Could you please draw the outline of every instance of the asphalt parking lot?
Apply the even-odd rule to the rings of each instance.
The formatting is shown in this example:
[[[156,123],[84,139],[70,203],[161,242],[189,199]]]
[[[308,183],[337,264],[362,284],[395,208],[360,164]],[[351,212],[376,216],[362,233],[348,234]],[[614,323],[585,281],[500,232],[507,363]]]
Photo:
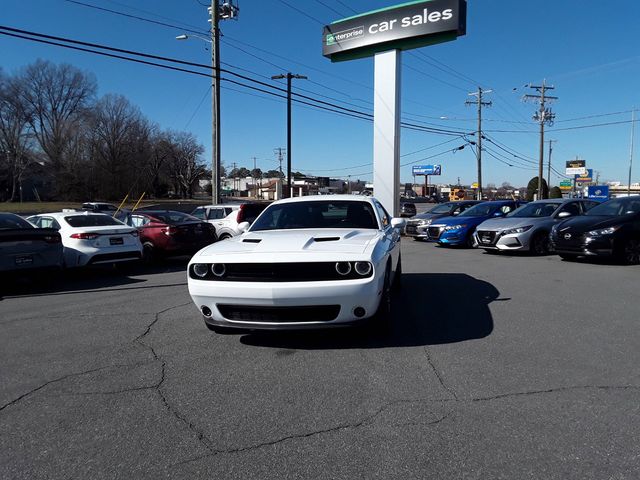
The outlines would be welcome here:
[[[0,479],[66,478],[226,478],[581,479],[640,479],[640,309],[638,301],[639,267],[562,261],[557,257],[500,256],[403,240],[403,289],[395,304],[393,330],[380,335],[360,330],[318,333],[218,336],[206,330],[186,291],[185,260],[169,261],[152,269],[98,270],[38,284],[9,285],[0,300]]]

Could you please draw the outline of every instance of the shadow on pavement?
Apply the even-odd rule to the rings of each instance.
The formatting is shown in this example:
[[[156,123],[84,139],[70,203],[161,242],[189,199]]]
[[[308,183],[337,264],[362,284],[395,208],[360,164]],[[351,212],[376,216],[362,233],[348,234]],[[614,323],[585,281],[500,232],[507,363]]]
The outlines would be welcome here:
[[[186,268],[190,257],[174,257],[160,260],[152,265],[146,265],[142,263],[125,263],[110,265],[93,266],[57,272],[46,272],[15,274],[8,278],[0,279],[0,301],[3,297],[20,296],[58,295],[83,291],[94,291],[102,289],[120,289],[141,288],[148,279],[136,277],[164,273],[185,272],[185,283],[186,281]]]
[[[239,339],[243,344],[275,348],[303,349],[379,348],[434,345],[453,343],[487,337],[493,330],[493,319],[488,305],[499,298],[499,291],[491,284],[464,274],[404,274],[402,280],[402,290],[395,298],[392,325],[386,332],[374,331],[366,327],[350,329],[336,329],[320,331],[286,332],[258,332],[245,335]]]

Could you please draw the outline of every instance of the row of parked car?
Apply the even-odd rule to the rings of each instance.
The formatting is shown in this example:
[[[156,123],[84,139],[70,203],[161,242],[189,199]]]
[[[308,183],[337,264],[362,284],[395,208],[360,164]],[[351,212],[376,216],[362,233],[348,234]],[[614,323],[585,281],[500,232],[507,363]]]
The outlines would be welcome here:
[[[602,203],[589,199],[548,199],[527,203],[519,201],[463,201],[440,204],[427,212],[413,217],[406,223],[405,234],[417,240],[437,242],[442,245],[455,245],[480,248],[490,252],[524,251],[539,255],[555,252],[565,259],[570,260],[582,256],[610,256],[625,263],[640,264],[640,196],[612,199]]]
[[[147,209],[133,211],[121,210],[111,204],[90,202],[83,204],[83,210],[65,209],[60,212],[33,215],[26,218],[10,213],[0,213],[0,244],[2,251],[0,258],[0,272],[84,267],[88,265],[111,264],[143,260],[150,263],[159,257],[192,254],[207,245],[239,234],[238,224],[247,221],[252,222],[265,207],[260,204],[214,205],[196,208],[191,214],[171,210]]]

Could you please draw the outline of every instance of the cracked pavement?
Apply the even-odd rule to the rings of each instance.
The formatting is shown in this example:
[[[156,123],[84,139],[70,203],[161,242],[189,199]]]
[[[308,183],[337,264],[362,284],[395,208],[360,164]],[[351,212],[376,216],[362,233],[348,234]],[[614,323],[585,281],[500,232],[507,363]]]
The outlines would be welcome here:
[[[380,335],[360,330],[288,334],[214,335],[205,328],[187,294],[183,261],[175,260],[153,270],[96,271],[66,279],[53,288],[30,291],[28,285],[12,290],[0,300],[0,479],[66,478],[240,478],[374,478],[635,479],[640,477],[640,335],[638,327],[637,268],[564,262],[555,257],[534,258],[487,255],[477,251],[442,249],[433,245],[403,241],[404,285],[395,307],[393,329]]]

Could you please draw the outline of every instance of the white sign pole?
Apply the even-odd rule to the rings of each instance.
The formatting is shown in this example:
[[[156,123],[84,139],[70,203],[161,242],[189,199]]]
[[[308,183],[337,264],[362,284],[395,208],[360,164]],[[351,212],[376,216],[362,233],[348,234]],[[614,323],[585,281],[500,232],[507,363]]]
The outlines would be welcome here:
[[[401,77],[401,50],[392,50],[375,54],[374,79],[374,146],[373,150],[374,162],[374,195],[394,218],[399,216],[400,152],[400,124],[401,110],[400,99]]]

